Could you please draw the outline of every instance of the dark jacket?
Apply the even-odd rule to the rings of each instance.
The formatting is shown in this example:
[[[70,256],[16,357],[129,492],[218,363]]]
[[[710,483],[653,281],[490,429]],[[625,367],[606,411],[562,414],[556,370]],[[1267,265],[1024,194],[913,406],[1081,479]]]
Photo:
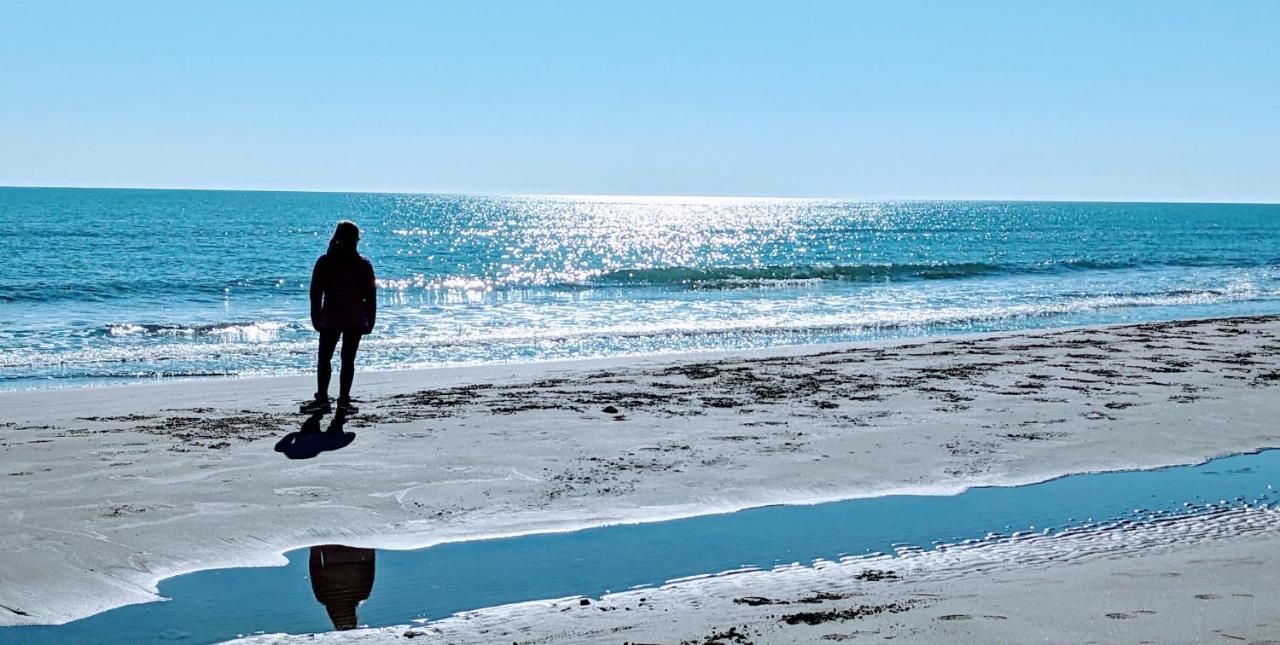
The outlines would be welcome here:
[[[373,329],[376,319],[376,285],[373,267],[367,258],[354,253],[347,254],[331,252],[321,256],[315,264],[310,290],[312,325],[318,329],[357,329],[367,333]]]

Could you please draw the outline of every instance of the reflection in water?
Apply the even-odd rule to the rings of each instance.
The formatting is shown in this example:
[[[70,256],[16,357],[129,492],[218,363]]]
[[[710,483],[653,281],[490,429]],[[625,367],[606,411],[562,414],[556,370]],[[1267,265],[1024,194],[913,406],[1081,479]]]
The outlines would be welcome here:
[[[321,413],[311,415],[303,424],[300,430],[288,434],[279,440],[275,446],[275,451],[283,453],[290,459],[307,459],[312,458],[325,451],[337,450],[348,445],[354,440],[356,435],[343,429],[346,421],[346,415],[340,411],[334,416],[327,430],[322,432],[320,428],[320,420],[324,417]]]
[[[374,582],[375,570],[375,551],[371,549],[357,548],[338,545],[325,545],[311,547],[309,567],[313,591],[317,601],[324,605],[336,630],[348,630],[357,626],[357,605],[369,597]]]

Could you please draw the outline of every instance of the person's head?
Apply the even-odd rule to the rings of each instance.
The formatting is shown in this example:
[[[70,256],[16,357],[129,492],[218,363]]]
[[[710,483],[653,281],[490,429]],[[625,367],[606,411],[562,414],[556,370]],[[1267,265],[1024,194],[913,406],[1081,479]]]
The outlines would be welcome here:
[[[328,249],[330,253],[341,253],[354,254],[361,236],[361,232],[357,225],[352,221],[348,220],[342,220],[337,225],[330,241]]]

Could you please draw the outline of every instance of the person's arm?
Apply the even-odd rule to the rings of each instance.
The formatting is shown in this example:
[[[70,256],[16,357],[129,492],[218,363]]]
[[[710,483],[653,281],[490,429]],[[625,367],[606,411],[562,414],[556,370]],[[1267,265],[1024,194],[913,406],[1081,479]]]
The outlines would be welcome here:
[[[315,330],[319,331],[319,326],[323,297],[322,270],[323,256],[316,263],[314,267],[310,285],[310,316],[312,325]]]
[[[377,312],[377,291],[375,274],[371,263],[367,263],[368,271],[368,276],[365,286],[364,303],[367,322],[367,327],[364,333],[370,333],[373,329],[375,325]]]

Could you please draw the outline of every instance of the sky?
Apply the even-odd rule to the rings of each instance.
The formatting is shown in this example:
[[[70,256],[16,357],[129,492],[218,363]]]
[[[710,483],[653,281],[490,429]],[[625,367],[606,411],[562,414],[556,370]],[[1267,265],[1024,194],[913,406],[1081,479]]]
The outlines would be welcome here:
[[[1280,202],[1280,0],[1185,1],[754,1],[330,2],[87,2],[0,0],[0,185],[161,187],[396,192],[800,196],[872,199],[949,198]]]

